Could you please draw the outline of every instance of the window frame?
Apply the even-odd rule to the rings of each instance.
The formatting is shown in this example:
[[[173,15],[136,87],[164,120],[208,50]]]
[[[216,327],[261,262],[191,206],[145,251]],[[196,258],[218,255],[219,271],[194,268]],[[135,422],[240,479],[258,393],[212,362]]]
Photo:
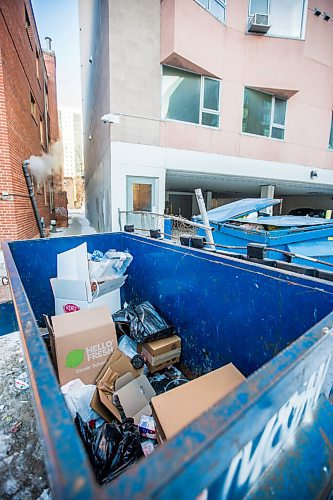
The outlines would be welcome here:
[[[263,138],[276,140],[281,142],[285,142],[286,129],[287,111],[288,103],[288,99],[282,98],[273,94],[245,86],[244,88],[243,101],[243,115],[244,113],[244,108],[245,94],[246,90],[251,90],[267,95],[271,96],[272,99],[271,104],[270,125],[269,130],[269,136],[254,133],[250,132],[243,132],[243,117],[242,120],[242,134],[250,135],[257,137],[263,137]],[[275,102],[276,99],[278,99],[286,102],[286,105],[284,119],[284,125],[279,124],[274,122]],[[280,129],[284,131],[283,137],[282,139],[274,137],[272,137],[272,129],[274,128]]]
[[[32,39],[32,28],[29,13],[26,5],[24,2],[24,6],[25,12],[24,11],[25,17],[25,29],[30,45],[32,50],[33,50]]]
[[[38,124],[37,121],[37,105],[36,100],[32,92],[30,90],[30,112],[33,119],[36,125]]]
[[[305,40],[305,36],[307,16],[308,6],[309,0],[303,0],[303,10],[302,14],[301,25],[300,36],[296,37],[284,35],[279,35],[273,34],[268,31],[267,33],[262,33],[261,36],[286,39],[301,40]],[[255,15],[251,13],[250,5],[252,0],[248,0],[248,23],[251,18]],[[268,7],[266,13],[262,12],[262,14],[266,14],[271,16],[271,0],[268,0]],[[246,30],[247,35],[257,35],[257,33],[252,33]]]
[[[227,6],[227,0],[207,0],[208,4],[208,7],[206,7],[200,3],[200,0],[195,0],[196,3],[201,7],[208,12],[216,19],[223,24],[226,24]],[[211,11],[210,6],[210,2],[214,2],[220,5],[224,10],[224,18],[223,20],[215,16],[215,14]]]
[[[222,80],[217,78],[207,76],[198,74],[183,68],[167,65],[161,65],[161,75],[163,80],[163,68],[166,67],[185,72],[195,75],[200,78],[199,120],[199,123],[179,120],[172,118],[163,117],[162,112],[163,105],[163,101],[162,84],[161,87],[161,120],[168,121],[177,123],[181,123],[189,125],[193,125],[202,127],[206,127],[211,130],[211,129],[220,130],[221,107],[221,84]],[[218,108],[218,110],[213,110],[208,108],[204,108],[203,104],[204,102],[204,80],[207,79],[219,82]],[[218,125],[216,126],[206,125],[202,123],[202,114],[205,113],[218,116]]]

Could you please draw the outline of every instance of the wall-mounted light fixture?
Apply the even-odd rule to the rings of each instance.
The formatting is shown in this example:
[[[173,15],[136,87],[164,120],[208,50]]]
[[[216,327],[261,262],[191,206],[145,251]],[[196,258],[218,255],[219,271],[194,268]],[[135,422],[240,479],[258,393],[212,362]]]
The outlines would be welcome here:
[[[317,8],[315,6],[314,11],[314,15],[318,17],[321,15],[321,11]]]
[[[88,137],[89,140],[92,140],[92,136],[91,133]]]
[[[310,178],[312,179],[318,177],[317,171],[313,170],[312,170],[310,174]]]
[[[328,22],[331,18],[331,16],[325,12],[324,11],[323,16],[324,21]]]
[[[91,55],[89,58],[89,62],[92,63],[93,61],[93,59]]]
[[[101,121],[104,123],[117,124],[119,124],[120,120],[120,116],[115,114],[109,113],[110,114],[106,114],[101,117]]]

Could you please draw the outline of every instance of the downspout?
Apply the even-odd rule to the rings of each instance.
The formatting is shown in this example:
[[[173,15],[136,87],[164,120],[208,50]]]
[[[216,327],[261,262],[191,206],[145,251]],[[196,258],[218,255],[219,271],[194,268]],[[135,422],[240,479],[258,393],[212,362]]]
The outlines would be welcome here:
[[[34,213],[36,221],[38,226],[40,237],[43,238],[45,237],[43,229],[40,218],[39,212],[34,194],[34,190],[33,185],[31,178],[31,176],[28,168],[30,164],[29,160],[25,160],[22,166],[26,182]]]

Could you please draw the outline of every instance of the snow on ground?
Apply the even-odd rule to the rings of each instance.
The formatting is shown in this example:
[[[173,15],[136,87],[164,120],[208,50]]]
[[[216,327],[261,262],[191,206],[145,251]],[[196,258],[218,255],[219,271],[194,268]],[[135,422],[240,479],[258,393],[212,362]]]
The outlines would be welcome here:
[[[49,498],[49,488],[42,451],[37,431],[30,388],[22,390],[15,388],[15,379],[25,374],[25,365],[18,331],[0,338],[0,472],[0,499],[7,499],[15,498],[15,500],[36,499],[45,500]]]

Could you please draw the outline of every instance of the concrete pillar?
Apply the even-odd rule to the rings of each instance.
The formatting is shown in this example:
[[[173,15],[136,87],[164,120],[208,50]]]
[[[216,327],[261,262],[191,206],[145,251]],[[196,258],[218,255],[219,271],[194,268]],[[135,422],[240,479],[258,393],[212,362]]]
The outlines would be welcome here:
[[[261,186],[261,198],[274,198],[275,188],[275,186],[273,185],[263,185],[265,186]],[[273,207],[269,207],[265,209],[263,209],[260,211],[271,215],[273,215]]]
[[[207,211],[211,210],[212,206],[212,191],[206,191],[206,209]]]

